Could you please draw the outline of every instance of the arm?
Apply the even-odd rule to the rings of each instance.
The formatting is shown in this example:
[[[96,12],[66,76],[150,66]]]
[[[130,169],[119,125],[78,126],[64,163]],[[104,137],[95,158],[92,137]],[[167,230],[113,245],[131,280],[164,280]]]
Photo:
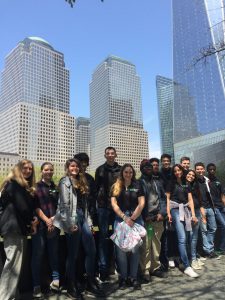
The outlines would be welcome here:
[[[170,211],[170,192],[166,192],[167,204],[167,210],[168,220],[170,224],[172,221],[172,217]]]
[[[163,219],[164,216],[165,218],[167,211],[167,200],[165,192],[163,187],[161,183],[158,187],[159,191],[159,198],[160,206],[160,210],[157,216],[157,221],[162,221]]]
[[[139,198],[138,196],[138,205],[133,213],[131,217],[131,220],[134,221],[140,216],[145,204],[145,198],[144,196],[140,196]]]
[[[193,222],[196,223],[198,222],[198,220],[195,215],[194,205],[192,195],[190,191],[188,194],[188,200],[189,206],[191,210],[192,218]]]
[[[51,226],[53,225],[53,221],[52,218],[48,218],[43,212],[40,208],[36,208],[36,213],[39,218],[45,222],[47,226]]]

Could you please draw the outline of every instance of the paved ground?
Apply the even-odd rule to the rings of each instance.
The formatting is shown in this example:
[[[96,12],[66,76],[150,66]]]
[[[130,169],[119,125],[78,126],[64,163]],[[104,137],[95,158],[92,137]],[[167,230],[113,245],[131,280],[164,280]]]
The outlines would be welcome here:
[[[137,299],[135,300],[144,299],[162,299],[166,300],[170,299],[177,300],[191,300],[195,299],[202,300],[225,300],[225,256],[222,256],[220,260],[212,259],[206,261],[205,265],[201,271],[198,271],[200,277],[195,279],[189,278],[176,268],[176,269],[169,271],[168,278],[164,279],[160,279],[154,277],[150,283],[146,285],[142,285],[142,290],[133,292],[131,287],[124,290],[118,290],[118,285],[116,282],[117,277],[113,277],[111,284],[104,284],[103,287],[107,296],[104,298],[108,300],[115,299]],[[49,300],[64,300],[68,299],[64,294],[46,297]],[[25,300],[32,299],[31,295],[26,295],[23,299]],[[89,299],[86,295],[83,299]]]

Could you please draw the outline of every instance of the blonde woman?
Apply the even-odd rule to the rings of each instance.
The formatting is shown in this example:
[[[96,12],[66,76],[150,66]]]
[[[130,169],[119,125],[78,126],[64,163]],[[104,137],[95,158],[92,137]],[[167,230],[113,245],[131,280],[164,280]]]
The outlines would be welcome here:
[[[112,195],[111,199],[112,207],[116,215],[114,227],[115,229],[118,223],[124,221],[128,225],[132,227],[135,223],[143,225],[143,221],[141,215],[145,202],[144,196],[144,192],[140,183],[140,182],[135,179],[135,170],[131,164],[126,164],[122,166],[119,177],[116,182],[112,187]],[[128,253],[124,252],[116,245],[116,257],[120,273],[119,284],[119,288],[122,289],[126,288],[129,279],[131,285],[135,289],[140,289],[141,287],[140,283],[137,280],[137,274],[139,262],[139,249],[136,249],[134,253],[132,252]]]
[[[66,273],[67,285],[67,295],[72,299],[81,299],[82,297],[76,285],[76,272],[77,258],[79,247],[82,241],[83,248],[85,252],[85,265],[87,276],[87,292],[96,296],[100,296],[101,292],[98,288],[94,277],[95,271],[95,263],[96,251],[94,238],[91,229],[91,221],[88,209],[88,185],[84,175],[84,173],[79,160],[74,158],[67,160],[66,165],[65,163],[66,176],[61,179],[59,185],[59,208],[62,219],[62,228],[66,231],[67,251]]]
[[[1,275],[0,284],[0,294],[2,299],[15,299],[16,297],[18,284],[23,260],[23,256],[26,246],[27,235],[36,230],[37,218],[33,218],[34,204],[35,178],[33,162],[26,160],[22,160],[16,165],[3,183],[1,190],[1,207],[3,211],[0,222],[0,230],[4,240],[4,248],[6,255],[6,261]]]

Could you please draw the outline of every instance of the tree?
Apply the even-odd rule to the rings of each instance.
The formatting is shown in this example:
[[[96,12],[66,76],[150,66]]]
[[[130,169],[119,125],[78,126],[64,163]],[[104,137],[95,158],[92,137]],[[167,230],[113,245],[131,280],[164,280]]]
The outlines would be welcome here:
[[[64,1],[68,2],[68,4],[72,7],[73,7],[76,1],[77,0],[66,0]],[[104,0],[101,0],[102,3]]]

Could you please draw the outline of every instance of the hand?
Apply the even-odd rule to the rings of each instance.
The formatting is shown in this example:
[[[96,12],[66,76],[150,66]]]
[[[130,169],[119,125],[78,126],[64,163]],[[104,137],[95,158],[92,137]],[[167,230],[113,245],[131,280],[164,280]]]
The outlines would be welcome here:
[[[126,217],[125,219],[125,223],[131,227],[135,226],[134,225],[134,222],[130,219],[132,218]]]
[[[191,218],[194,224],[197,224],[198,222],[198,220],[196,216],[195,216]]]
[[[207,224],[207,220],[205,215],[201,217],[201,220],[203,224]]]
[[[76,225],[74,225],[70,227],[70,231],[72,232],[76,232],[78,230],[78,226]]]
[[[47,226],[47,227],[51,227],[53,225],[53,221],[52,218],[46,218],[45,222]]]
[[[172,218],[171,214],[168,214],[168,222],[171,223],[172,223]]]
[[[52,232],[54,230],[55,226],[53,224],[52,226],[48,226],[47,229],[48,232]]]
[[[35,216],[34,216],[32,221],[31,224],[32,225],[36,225],[36,227],[39,223],[39,221],[37,217]]]
[[[156,218],[157,222],[162,221],[163,221],[163,216],[161,214],[157,214],[157,220]]]

